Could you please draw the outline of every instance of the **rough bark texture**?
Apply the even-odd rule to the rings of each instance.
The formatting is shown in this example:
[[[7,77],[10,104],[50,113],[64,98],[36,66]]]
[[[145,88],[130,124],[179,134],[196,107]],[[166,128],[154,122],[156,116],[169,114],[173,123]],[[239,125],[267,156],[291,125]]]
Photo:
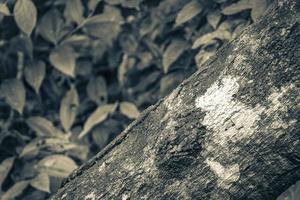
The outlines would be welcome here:
[[[84,199],[88,200],[99,199],[158,199],[162,200],[183,199],[253,199],[258,200],[274,199],[286,189],[300,179],[300,100],[299,96],[300,92],[300,45],[299,0],[278,0],[263,19],[248,28],[235,40],[218,52],[216,56],[176,89],[171,95],[145,111],[139,119],[132,124],[109,146],[71,175],[62,188],[51,199]]]

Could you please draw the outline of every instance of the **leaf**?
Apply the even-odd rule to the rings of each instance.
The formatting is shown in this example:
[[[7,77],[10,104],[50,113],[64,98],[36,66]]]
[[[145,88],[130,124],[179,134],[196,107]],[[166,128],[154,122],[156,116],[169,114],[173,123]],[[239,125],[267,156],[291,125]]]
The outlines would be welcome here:
[[[202,65],[214,55],[215,55],[215,52],[200,51],[196,56],[195,58],[197,65],[198,69],[202,67]]]
[[[34,89],[37,94],[39,94],[39,90],[44,79],[46,71],[46,66],[44,62],[42,61],[36,61],[31,64],[25,67],[24,72],[25,79],[30,86]]]
[[[107,88],[105,80],[102,76],[99,76],[95,78],[93,77],[89,82],[86,89],[87,91],[88,97],[93,101],[99,105],[106,103],[107,99]]]
[[[251,17],[255,23],[264,13],[266,10],[268,6],[268,1],[266,0],[241,0],[236,3],[231,5],[227,7],[222,10],[222,13],[226,15],[232,15],[248,9],[252,9],[251,12]]]
[[[50,193],[50,180],[48,174],[44,173],[39,173],[41,174],[38,174],[35,178],[30,181],[30,185],[35,188],[41,191],[43,191],[49,193]]]
[[[34,140],[25,146],[22,151],[19,157],[22,158],[28,159],[36,157],[39,153],[43,151],[50,152],[51,154],[56,153],[61,153],[78,148],[78,145],[74,143],[71,143],[67,137],[62,137],[56,138],[58,137],[53,137],[51,138],[41,138]]]
[[[48,151],[52,153],[60,153],[65,152],[72,149],[74,149],[79,146],[78,145],[74,143],[71,143],[68,138],[47,138],[42,140],[42,144],[40,146],[39,144],[39,149],[44,151]]]
[[[88,5],[89,11],[94,11],[95,10],[97,6],[102,0],[89,0]]]
[[[220,26],[218,29],[213,32],[209,33],[206,34],[200,37],[194,41],[192,48],[193,49],[199,48],[200,46],[212,43],[213,40],[215,39],[226,40],[230,40],[232,36],[230,32],[227,30],[220,29]]]
[[[129,61],[128,54],[125,53],[122,57],[122,61],[118,67],[118,73],[117,75],[119,84],[122,86],[124,85],[125,79],[126,74],[129,68]]]
[[[109,46],[118,35],[121,30],[121,24],[123,23],[123,19],[119,9],[111,6],[106,6],[103,13],[92,17],[85,21],[83,27],[85,31],[86,32],[90,35],[94,37],[104,40],[102,41],[106,41]]]
[[[225,7],[222,11],[222,13],[225,15],[232,15],[248,9],[251,9],[253,5],[252,5],[251,1],[253,0],[241,0],[236,3],[229,5],[231,6]]]
[[[236,38],[237,36],[241,34],[242,31],[246,29],[245,28],[252,22],[248,21],[244,21],[246,22],[243,22],[236,26],[233,33],[232,34],[232,38]]]
[[[39,24],[38,25],[37,29],[38,31],[44,39],[56,45],[61,38],[66,34],[68,30],[65,29],[65,27],[63,19],[61,13],[56,9],[52,9],[46,13],[41,19]]]
[[[268,7],[268,1],[266,0],[252,0],[251,2],[252,4],[251,17],[255,23],[263,14],[264,14]]]
[[[90,152],[89,147],[88,145],[78,145],[77,143],[76,148],[73,148],[67,152],[67,155],[71,157],[73,157],[82,161],[86,161],[88,158],[88,156]]]
[[[139,9],[139,5],[141,1],[142,0],[105,0],[105,2],[111,5],[121,5],[126,8],[132,8]]]
[[[107,127],[101,128],[103,127],[95,127],[97,128],[93,129],[92,134],[93,142],[101,149],[105,147],[108,143],[110,139],[110,132],[105,129]],[[111,126],[110,129],[111,131]]]
[[[37,156],[39,152],[38,141],[39,140],[33,140],[33,141],[27,144],[23,149],[19,156],[21,158],[33,158]]]
[[[179,26],[186,22],[190,20],[202,12],[203,8],[198,0],[193,0],[187,4],[181,9],[177,15],[175,23],[175,27]]]
[[[183,72],[178,70],[176,71],[174,71],[163,76],[160,80],[160,95],[163,97],[168,95],[184,80],[185,76]]]
[[[74,51],[73,48],[67,45],[61,45],[63,46],[58,46],[58,47],[51,51],[49,58],[50,61],[53,66],[58,70],[66,75],[73,77],[75,76],[75,68],[77,55]]]
[[[75,23],[79,24],[83,21],[84,17],[83,16],[84,8],[82,3],[81,0],[67,0],[66,2],[66,6],[64,12],[65,19],[70,22],[77,22]]]
[[[120,109],[121,113],[128,117],[129,118],[134,119],[139,118],[137,117],[141,114],[140,113],[136,106],[135,105],[135,104],[128,102],[123,102],[121,103],[120,104]]]
[[[40,160],[36,166],[37,170],[41,173],[45,173],[49,175],[50,176],[61,178],[65,178],[74,170],[78,167],[76,163],[70,158],[66,156],[57,154],[58,155],[53,155],[46,157],[41,160]]]
[[[37,18],[37,10],[35,6],[31,0],[17,0],[16,5],[15,3],[13,14],[14,12],[14,16],[16,23],[21,30],[22,31],[29,36],[30,36],[36,24]]]
[[[171,42],[165,51],[163,55],[163,68],[165,73],[167,73],[170,67],[183,53],[187,48],[188,45],[186,41],[179,39],[175,39],[171,41]]]
[[[22,114],[24,108],[26,95],[25,88],[22,81],[21,81],[17,79],[8,79],[2,82],[1,89],[2,95],[3,95],[6,101],[10,106],[21,114]]]
[[[10,47],[13,52],[20,52],[24,53],[25,56],[29,56],[31,59],[33,56],[33,44],[31,38],[25,35],[20,35],[16,37],[15,37],[10,40]]]
[[[10,171],[14,163],[15,158],[13,157],[9,157],[11,158],[6,158],[5,161],[4,159],[0,165],[0,189],[2,185]]]
[[[6,4],[4,3],[0,3],[0,14],[4,15],[5,16],[9,16],[11,14]]]
[[[116,110],[117,104],[109,104],[107,105],[99,106],[89,117],[86,121],[84,125],[84,127],[82,131],[79,135],[78,138],[81,138],[87,134],[93,127],[102,122],[107,118],[109,114],[114,112]]]
[[[79,99],[78,94],[75,87],[73,85],[70,90],[70,91],[67,92],[65,97],[62,99],[60,107],[60,120],[65,132],[69,132],[69,131],[73,124],[75,120],[77,112],[77,109],[79,105]]]
[[[10,200],[14,199],[22,194],[25,189],[26,189],[29,184],[29,182],[27,181],[21,181],[14,184],[14,185],[5,192],[1,198],[1,200]]]
[[[215,10],[217,11],[213,11],[207,14],[206,19],[207,17],[207,22],[215,29],[216,29],[220,21],[222,16],[220,12],[218,11],[220,10]]]
[[[26,120],[26,122],[30,128],[34,130],[36,132],[37,136],[42,137],[52,137],[58,135],[60,131],[56,128],[55,127],[51,121],[47,120],[48,119],[41,117],[37,116],[35,117],[31,117]]]
[[[86,47],[90,45],[91,38],[88,37],[90,36],[85,35],[81,35],[77,34],[79,35],[73,35],[69,37],[68,37],[61,42],[62,45],[68,45],[75,46]]]
[[[101,14],[99,14],[87,19],[84,24],[84,26],[86,26],[92,24],[104,22],[116,22],[122,24],[123,22],[123,18],[119,9],[113,6],[108,6],[108,5],[104,7],[104,12]]]

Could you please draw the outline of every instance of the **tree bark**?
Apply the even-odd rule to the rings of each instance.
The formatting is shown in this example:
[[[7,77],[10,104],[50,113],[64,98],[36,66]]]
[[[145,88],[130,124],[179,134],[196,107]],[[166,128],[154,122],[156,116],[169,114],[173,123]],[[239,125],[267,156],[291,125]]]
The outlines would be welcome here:
[[[176,199],[218,199],[252,199],[259,200],[274,199],[290,186],[300,179],[300,100],[299,96],[300,92],[300,19],[299,15],[300,5],[299,0],[278,0],[261,20],[246,29],[239,37],[223,48],[197,72],[184,82],[169,96],[149,108],[114,141],[108,147],[82,166],[71,175],[60,190],[51,199],[120,199],[124,200],[135,199],[167,200]]]

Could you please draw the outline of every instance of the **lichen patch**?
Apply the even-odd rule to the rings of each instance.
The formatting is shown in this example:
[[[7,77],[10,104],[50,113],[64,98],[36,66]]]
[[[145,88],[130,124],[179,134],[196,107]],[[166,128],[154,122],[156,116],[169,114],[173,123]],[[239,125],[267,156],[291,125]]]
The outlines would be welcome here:
[[[88,194],[85,198],[85,200],[95,200],[96,198],[95,192],[92,192]]]
[[[241,79],[243,78],[232,76],[225,76],[211,85],[204,94],[195,99],[195,106],[205,112],[204,118],[200,121],[207,129],[212,131],[205,140],[204,147],[205,156],[209,155],[205,162],[218,178],[217,182],[220,187],[224,188],[228,188],[240,178],[239,165],[234,163],[231,158],[235,157],[235,153],[239,152],[240,144],[238,142],[244,139],[254,139],[255,134],[259,134],[263,132],[268,133],[272,133],[271,137],[276,140],[281,134],[288,134],[283,130],[295,125],[298,119],[289,119],[289,121],[284,120],[285,113],[288,112],[288,108],[293,104],[294,100],[289,100],[289,92],[297,90],[296,86],[292,84],[270,90],[270,94],[266,99],[267,105],[263,106],[259,104],[253,107],[242,102],[235,97],[241,87],[243,87],[251,81]],[[219,163],[227,159],[226,166]],[[263,120],[267,122],[264,124],[258,123]]]
[[[260,119],[260,115],[265,109],[259,106],[252,108],[234,99],[233,95],[237,93],[239,89],[238,77],[227,76],[218,82],[216,82],[207,90],[205,94],[201,96],[196,99],[196,107],[201,109],[207,112],[202,123],[204,125],[209,129],[213,130],[216,142],[221,144],[222,146],[226,146],[228,140],[235,141],[240,140],[244,138],[252,135],[256,128],[256,121]]]
[[[129,200],[130,199],[130,195],[125,193],[123,194],[122,195],[122,200]]]
[[[99,172],[103,172],[104,169],[105,171],[106,167],[106,162],[104,162],[99,166],[98,170]]]
[[[219,186],[225,189],[228,189],[232,184],[238,180],[239,180],[240,174],[239,164],[234,164],[226,167],[224,166],[220,163],[216,161],[210,159],[206,159],[205,162],[211,169],[219,179],[217,181]]]
[[[226,76],[220,80],[215,82],[204,94],[197,98],[195,103],[197,108],[200,108],[206,112],[204,119],[201,123],[209,129],[213,131],[213,138],[215,142],[225,148],[228,142],[236,142],[247,137],[251,137],[258,127],[258,122],[261,118],[261,115],[264,114],[272,119],[272,123],[269,128],[275,129],[282,128],[286,129],[295,123],[295,119],[288,123],[284,122],[280,113],[288,111],[288,105],[284,98],[290,90],[296,89],[294,84],[287,85],[279,89],[273,88],[271,94],[266,98],[270,103],[268,107],[258,104],[254,107],[249,106],[235,99],[234,96],[238,91],[240,87],[240,83],[243,82],[240,77]]]

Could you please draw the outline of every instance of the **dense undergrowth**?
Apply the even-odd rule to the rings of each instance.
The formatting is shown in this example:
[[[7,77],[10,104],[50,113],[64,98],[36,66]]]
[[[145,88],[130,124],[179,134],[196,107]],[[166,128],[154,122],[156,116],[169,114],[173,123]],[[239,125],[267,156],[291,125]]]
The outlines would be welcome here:
[[[61,182],[73,169],[100,150],[115,137],[133,120],[138,117],[139,112],[171,92],[185,78],[195,71],[225,43],[237,36],[246,26],[259,19],[263,14],[271,2],[266,0],[211,0],[157,0],[151,1],[129,0],[0,0],[0,137],[0,180],[2,199],[44,199],[57,190]]]

